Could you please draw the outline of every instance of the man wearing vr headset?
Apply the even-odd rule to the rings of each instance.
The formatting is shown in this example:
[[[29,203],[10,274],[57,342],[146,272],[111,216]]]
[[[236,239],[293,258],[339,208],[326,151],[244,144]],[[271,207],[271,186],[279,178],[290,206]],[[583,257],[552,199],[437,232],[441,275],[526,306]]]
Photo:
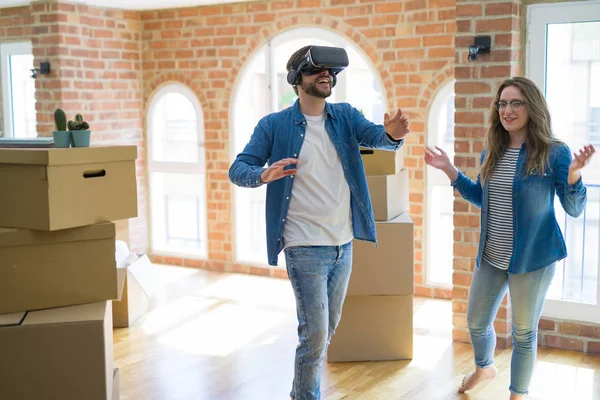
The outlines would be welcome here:
[[[351,272],[353,239],[376,242],[375,223],[359,146],[395,151],[403,144],[403,139],[410,131],[408,118],[400,110],[391,118],[386,112],[383,125],[377,125],[367,120],[357,109],[346,103],[328,103],[324,100],[330,96],[338,76],[348,65],[348,56],[343,48],[316,46],[306,46],[295,52],[287,63],[288,81],[299,97],[293,106],[266,116],[259,121],[249,142],[230,167],[229,179],[238,186],[252,188],[267,184],[266,212],[268,263],[276,266],[278,254],[284,250],[288,275],[296,298],[299,344],[296,350],[294,378],[290,395],[292,399],[320,399],[320,378],[322,363],[331,337],[339,322]]]

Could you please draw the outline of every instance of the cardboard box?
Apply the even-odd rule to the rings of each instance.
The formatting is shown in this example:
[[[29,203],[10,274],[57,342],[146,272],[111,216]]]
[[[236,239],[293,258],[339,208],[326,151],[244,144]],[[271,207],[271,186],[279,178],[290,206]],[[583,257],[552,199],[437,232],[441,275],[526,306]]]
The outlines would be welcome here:
[[[134,146],[109,147],[32,149],[0,149],[0,205],[0,226],[7,227],[51,231],[137,217],[137,191],[135,162],[138,149]]]
[[[360,148],[361,155],[366,175],[396,175],[404,168],[403,147],[395,151],[366,149]]]
[[[80,399],[91,400],[111,400],[113,391],[113,344],[111,308],[108,301],[32,312],[0,315],[0,400],[31,400],[35,399],[54,400]]]
[[[117,268],[118,284],[119,288],[123,288],[118,300],[112,301],[113,315],[113,328],[129,327],[147,312],[149,307],[149,301],[156,288],[157,282],[152,269],[152,264],[146,255],[138,256],[134,254],[134,258],[130,258]]]
[[[401,214],[409,212],[410,207],[409,202],[409,178],[407,169],[402,169],[397,175],[375,175],[367,176],[367,182],[372,205],[375,219],[377,221],[388,221],[395,218]]]
[[[374,243],[357,240],[353,240],[353,260],[352,271],[348,288],[348,295],[399,295],[414,294],[414,225],[408,214],[402,214],[393,220],[384,222],[376,222],[378,244],[377,248]]]
[[[113,378],[112,399],[113,400],[120,400],[120,373],[118,368],[116,368],[115,370],[114,368]]]
[[[84,227],[52,232],[0,228],[0,313],[8,313],[42,309],[111,300],[118,297],[115,255],[115,228],[113,223],[103,223]]]
[[[412,359],[413,355],[413,295],[403,295],[401,296],[348,296],[344,303],[341,320],[331,340],[327,353],[327,362],[334,362],[399,360]]]

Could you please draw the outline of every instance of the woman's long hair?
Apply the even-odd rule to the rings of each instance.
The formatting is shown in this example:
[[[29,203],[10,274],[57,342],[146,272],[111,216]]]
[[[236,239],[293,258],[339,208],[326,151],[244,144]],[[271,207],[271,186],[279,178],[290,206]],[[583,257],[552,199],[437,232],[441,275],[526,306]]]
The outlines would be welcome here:
[[[526,127],[527,131],[526,139],[527,157],[524,171],[527,175],[544,173],[548,164],[550,148],[553,143],[559,142],[554,136],[551,129],[551,119],[545,98],[541,92],[531,80],[523,77],[515,77],[506,80],[500,85],[495,96],[494,103],[500,100],[501,93],[506,87],[513,86],[520,90],[526,103],[529,119]],[[488,181],[502,154],[509,145],[510,141],[509,135],[500,122],[500,116],[493,103],[489,119],[489,127],[485,140],[486,156],[481,168],[480,174],[483,181]]]

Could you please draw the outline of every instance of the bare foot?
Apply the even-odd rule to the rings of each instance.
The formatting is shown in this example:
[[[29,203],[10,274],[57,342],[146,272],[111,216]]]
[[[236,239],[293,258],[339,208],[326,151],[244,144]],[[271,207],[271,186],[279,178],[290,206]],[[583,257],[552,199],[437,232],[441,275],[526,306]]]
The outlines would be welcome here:
[[[473,389],[476,385],[485,380],[492,379],[498,375],[498,369],[493,365],[486,368],[476,368],[476,370],[467,375],[463,380],[458,390],[459,393],[463,393],[468,390]]]

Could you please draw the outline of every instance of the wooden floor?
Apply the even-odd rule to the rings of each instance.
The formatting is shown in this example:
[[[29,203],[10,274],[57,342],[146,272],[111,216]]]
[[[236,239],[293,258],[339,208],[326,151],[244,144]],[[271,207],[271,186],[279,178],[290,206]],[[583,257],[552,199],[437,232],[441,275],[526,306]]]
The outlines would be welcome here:
[[[121,369],[121,400],[221,400],[287,400],[291,382],[296,336],[296,320],[293,295],[288,281],[240,274],[222,274],[183,268],[156,266],[160,272],[162,287],[152,300],[152,310],[129,329],[114,329],[115,366]],[[428,400],[449,399],[508,400],[510,350],[501,351],[495,358],[501,374],[493,381],[482,385],[468,395],[456,395],[456,389],[464,374],[473,368],[470,345],[451,342],[451,305],[449,301],[416,298],[414,311],[415,337],[414,359],[409,361],[324,364],[322,387],[323,399],[385,399]],[[531,388],[530,400],[600,400],[600,357],[565,351],[540,348],[537,365]]]

